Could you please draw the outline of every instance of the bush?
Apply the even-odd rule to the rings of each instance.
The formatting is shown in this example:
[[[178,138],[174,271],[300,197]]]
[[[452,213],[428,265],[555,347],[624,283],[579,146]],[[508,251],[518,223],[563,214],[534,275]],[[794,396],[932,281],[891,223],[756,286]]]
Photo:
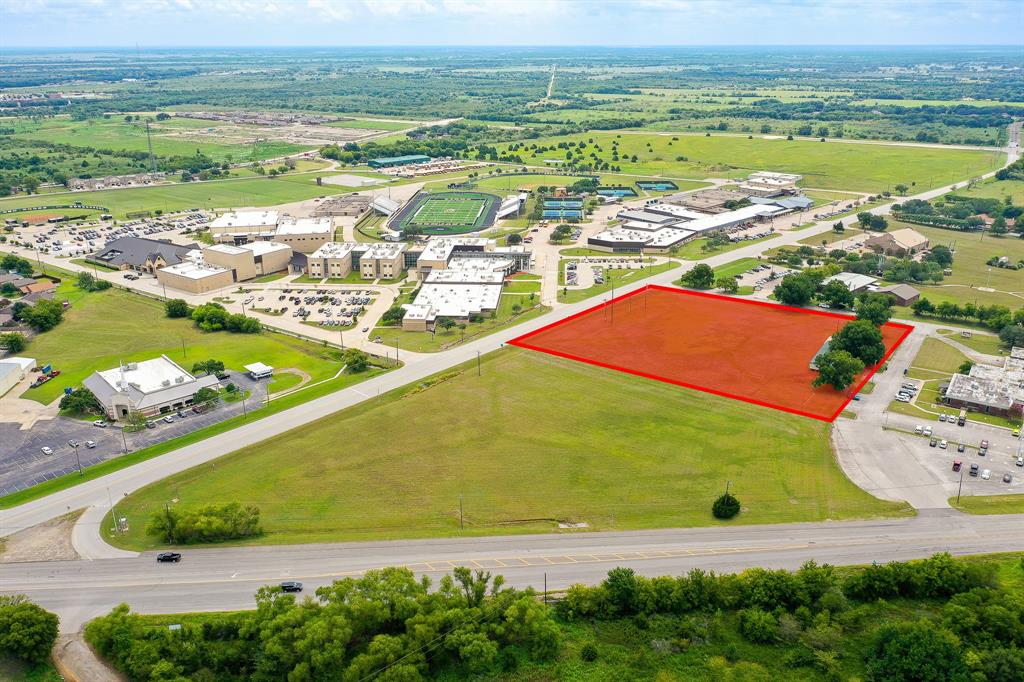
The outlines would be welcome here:
[[[27,340],[23,333],[18,332],[0,333],[0,347],[5,348],[11,355],[19,353],[24,350],[27,345]]]
[[[722,519],[730,519],[736,516],[740,510],[740,503],[738,499],[729,493],[725,493],[714,501],[712,508],[712,512],[715,518]]]
[[[59,618],[54,614],[29,601],[23,594],[14,596],[0,596],[0,653],[32,663],[41,663],[47,660],[58,635]]]
[[[259,522],[259,508],[250,505],[244,507],[236,502],[218,505],[212,504],[184,511],[168,506],[154,513],[151,518],[146,530],[147,534],[157,537],[163,542],[169,544],[184,544],[214,542],[257,536],[263,532]]]
[[[186,301],[182,299],[170,299],[165,302],[165,313],[168,318],[180,318],[189,317],[191,313],[190,309]]]
[[[739,628],[742,635],[750,642],[764,644],[775,642],[778,637],[778,622],[772,614],[758,608],[752,608],[739,611]]]
[[[59,405],[59,410],[82,414],[100,414],[103,409],[95,395],[88,389],[84,387],[80,387],[62,396]]]
[[[914,623],[886,624],[878,629],[870,652],[867,658],[867,669],[870,678],[878,680],[919,680],[923,681],[968,680],[967,672],[958,641],[953,634],[927,621],[922,620]]]
[[[597,648],[592,642],[587,642],[580,648],[580,660],[587,662],[592,662],[597,660],[599,655]]]

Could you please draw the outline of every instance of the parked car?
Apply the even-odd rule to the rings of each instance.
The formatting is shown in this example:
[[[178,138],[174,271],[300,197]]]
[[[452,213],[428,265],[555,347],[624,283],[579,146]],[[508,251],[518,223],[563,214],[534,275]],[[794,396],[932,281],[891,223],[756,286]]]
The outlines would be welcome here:
[[[52,455],[54,451],[53,450],[53,449],[47,446],[43,446],[42,448],[41,446],[41,452],[45,455]]]
[[[187,412],[184,410],[179,410],[176,415],[180,418],[184,418],[187,416]]]
[[[961,453],[965,452],[965,448],[966,448],[965,444],[961,443],[959,443],[957,447],[957,452]]]
[[[986,456],[987,454],[987,447],[982,447],[984,448],[979,448],[979,456]]]
[[[69,447],[75,448],[79,446],[80,445],[78,441],[74,439],[70,439],[67,443]]]
[[[1017,458],[1015,464],[1019,467],[1024,467],[1024,456],[1022,456]]]
[[[966,417],[962,416],[959,416],[957,422],[958,426],[962,426],[961,427],[965,426],[966,421]]]
[[[938,443],[937,439],[933,438],[932,438],[929,443],[930,448],[931,447],[936,447]]]
[[[93,422],[93,426],[101,428],[106,428],[108,425],[106,421],[104,420],[97,420]]]
[[[929,426],[925,426],[923,430],[923,434],[926,436],[931,436],[932,434],[932,428]]]
[[[94,449],[97,445],[95,441],[90,440],[86,440],[84,444],[87,449]]]
[[[944,439],[940,441],[939,446],[942,449],[946,449],[948,446],[948,440]]]
[[[983,439],[980,443],[980,447],[981,449],[985,449],[987,450],[989,446],[989,442],[987,439]]]
[[[981,474],[981,478],[984,480],[989,480],[991,475],[991,471],[988,469],[984,469]]]
[[[176,552],[162,552],[157,555],[156,560],[159,563],[171,562],[174,563],[180,562],[182,555]]]
[[[301,592],[303,588],[302,583],[297,581],[285,581],[280,584],[280,588],[285,592]]]
[[[970,464],[969,475],[977,478],[979,470],[979,466],[976,464]]]
[[[941,422],[946,422],[947,418],[945,413],[941,413],[937,419]]]
[[[1012,482],[1012,475],[1009,473],[1005,473],[1002,478],[1003,482],[1008,484]]]
[[[145,426],[146,424],[146,428],[151,429],[157,428],[156,427],[156,423],[155,422],[151,420],[147,420]]]
[[[954,460],[953,464],[952,469],[955,472],[960,471],[962,466],[962,461],[960,460]]]

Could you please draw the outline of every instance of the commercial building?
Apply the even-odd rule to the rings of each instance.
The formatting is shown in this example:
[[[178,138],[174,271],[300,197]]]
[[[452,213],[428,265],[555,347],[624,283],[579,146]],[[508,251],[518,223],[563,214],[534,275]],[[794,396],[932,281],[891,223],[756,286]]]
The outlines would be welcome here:
[[[182,262],[156,271],[157,280],[166,287],[195,294],[206,293],[227,287],[239,282],[245,281],[287,269],[293,254],[291,247],[275,242],[258,241],[240,245],[218,244],[190,251]]]
[[[799,175],[761,171],[750,174],[745,182],[738,187],[739,191],[749,196],[764,197],[774,197],[784,194],[794,194],[799,191],[797,184],[803,177]]]
[[[968,374],[954,374],[942,400],[953,407],[959,407],[974,411],[1003,416],[1020,415],[1024,412],[1024,348],[1014,347],[1002,366],[978,363],[973,366]]]
[[[896,305],[903,306],[909,306],[920,299],[920,292],[911,286],[906,284],[898,284],[877,289],[876,292],[880,294],[885,294],[894,298]]]
[[[121,270],[132,270],[151,274],[161,268],[181,263],[189,252],[199,247],[195,244],[185,246],[164,241],[129,236],[125,236],[110,241],[101,249],[86,257],[87,262]]]
[[[2,396],[12,389],[20,382],[25,379],[36,365],[36,360],[32,358],[13,356],[0,359],[0,396]]]
[[[362,278],[367,280],[378,279],[396,279],[405,271],[404,258],[405,243],[373,243],[363,245],[364,249],[359,259],[359,269]]]
[[[312,253],[325,243],[332,241],[334,233],[333,220],[329,217],[316,217],[312,218],[289,218],[283,219],[278,223],[272,241],[287,245],[297,252],[307,254]]]
[[[358,262],[362,251],[356,251],[357,243],[353,242],[328,242],[307,257],[307,273],[310,277],[340,279],[347,277],[354,269],[358,269]]]
[[[721,213],[730,210],[724,206],[728,203],[743,201],[748,195],[736,191],[713,188],[694,192],[684,192],[662,197],[661,202],[680,206],[704,213]]]
[[[126,418],[134,412],[148,417],[181,409],[192,405],[196,394],[201,388],[216,388],[219,384],[218,378],[211,375],[196,378],[163,354],[159,358],[123,364],[118,368],[95,372],[83,381],[83,385],[95,395],[109,418],[117,420]]]
[[[429,163],[432,159],[428,156],[422,155],[405,155],[403,156],[378,158],[369,160],[367,165],[372,168],[387,168],[411,164]]]
[[[836,281],[843,283],[854,294],[865,291],[877,282],[877,278],[862,274],[843,272],[826,278],[822,283],[823,286],[831,282]]]
[[[225,213],[212,221],[209,225],[210,234],[216,242],[235,243],[242,243],[261,238],[270,238],[275,234],[279,220],[279,215],[277,211],[264,210],[266,211],[241,211]]]
[[[929,250],[929,238],[908,227],[890,232],[885,232],[869,236],[864,243],[865,247],[888,255],[905,257]]]

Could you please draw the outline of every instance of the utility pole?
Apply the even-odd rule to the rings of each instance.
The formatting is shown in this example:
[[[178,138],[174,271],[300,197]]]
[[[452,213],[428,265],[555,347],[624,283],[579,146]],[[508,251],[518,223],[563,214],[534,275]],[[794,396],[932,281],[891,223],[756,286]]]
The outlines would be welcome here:
[[[961,465],[959,484],[958,486],[957,503],[959,505],[961,495],[963,478],[963,470]]]
[[[481,376],[481,356],[480,351],[477,351],[477,361],[478,377]]]
[[[246,399],[243,390],[242,395],[243,417],[244,420],[247,420]]]
[[[463,496],[460,492],[460,498],[459,502],[460,506],[460,529],[464,530],[464,511],[463,500]]]
[[[76,458],[77,468],[78,468],[79,476],[83,476],[83,472],[79,456],[78,449],[79,446],[76,440],[73,446]]]
[[[121,428],[122,440],[123,438],[124,452],[127,454],[129,450],[128,449],[125,432],[124,426],[122,426]]]

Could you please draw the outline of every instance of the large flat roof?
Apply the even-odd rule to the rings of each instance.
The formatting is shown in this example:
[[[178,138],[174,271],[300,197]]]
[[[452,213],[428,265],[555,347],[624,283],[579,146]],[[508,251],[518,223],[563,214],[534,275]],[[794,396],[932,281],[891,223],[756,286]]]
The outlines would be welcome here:
[[[135,388],[144,394],[152,393],[176,385],[194,382],[196,378],[165,356],[160,357],[139,362],[127,363],[121,367],[97,372],[107,384],[116,389],[126,390],[125,384]]]
[[[304,234],[316,234],[331,233],[333,230],[333,221],[329,218],[324,217],[320,218],[302,218],[289,220],[278,223],[276,234],[281,235]]]
[[[353,250],[358,244],[354,242],[327,242],[322,245],[308,257],[314,259],[335,258],[342,258],[350,255]]]
[[[181,263],[163,268],[162,272],[169,273],[191,279],[197,280],[229,272],[229,270],[203,262],[185,261]]]
[[[266,211],[245,211],[229,212],[222,215],[210,222],[209,227],[213,229],[229,227],[251,227],[276,226],[279,219],[279,213],[276,211],[268,210]]]

